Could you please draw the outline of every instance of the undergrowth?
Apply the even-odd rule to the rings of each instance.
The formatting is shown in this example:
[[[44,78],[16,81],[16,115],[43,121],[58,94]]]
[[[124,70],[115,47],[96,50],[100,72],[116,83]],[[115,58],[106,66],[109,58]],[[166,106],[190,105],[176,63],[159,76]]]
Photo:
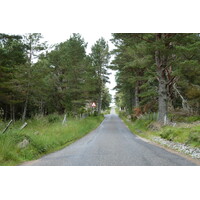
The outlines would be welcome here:
[[[193,147],[200,147],[200,125],[196,125],[188,128],[180,127],[167,126],[163,126],[158,130],[153,130],[149,128],[151,124],[156,123],[158,123],[152,120],[141,119],[131,120],[126,117],[125,113],[121,112],[119,112],[119,116],[120,116],[131,131],[136,134],[146,138],[149,139],[153,136],[159,136],[164,139],[171,141],[182,143],[189,145]],[[191,122],[197,121],[200,117],[198,116],[190,116],[185,119],[185,121],[192,123]],[[183,122],[183,119],[180,119],[181,122]]]
[[[176,127],[172,127],[168,126],[164,127],[158,132],[161,138],[176,142],[187,144],[194,147],[200,147],[200,125],[199,125],[192,127],[188,128]]]
[[[64,126],[62,123],[63,116],[51,115],[53,116],[41,117],[38,116],[34,119],[26,121],[28,123],[27,127],[20,131],[19,129],[22,124],[21,122],[17,122],[9,128],[7,132],[3,134],[0,134],[0,165],[16,165],[25,161],[36,159],[40,157],[45,154],[49,153],[64,147],[69,144],[82,137],[94,129],[97,128],[104,118],[103,116],[92,117],[88,117],[83,119],[77,119],[69,118]],[[19,143],[26,139],[30,143],[24,148],[19,148]],[[1,123],[0,130],[6,125]]]

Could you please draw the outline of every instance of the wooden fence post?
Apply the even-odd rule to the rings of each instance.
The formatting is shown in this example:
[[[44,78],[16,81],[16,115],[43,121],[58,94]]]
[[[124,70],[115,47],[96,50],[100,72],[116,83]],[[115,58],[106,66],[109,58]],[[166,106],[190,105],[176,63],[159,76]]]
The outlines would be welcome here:
[[[2,132],[2,134],[5,133],[9,126],[12,124],[13,120],[11,120],[6,127]]]
[[[21,130],[27,126],[27,122],[26,122],[20,127],[20,131]]]
[[[62,124],[63,126],[66,122],[66,113],[64,116],[63,122],[62,120]]]

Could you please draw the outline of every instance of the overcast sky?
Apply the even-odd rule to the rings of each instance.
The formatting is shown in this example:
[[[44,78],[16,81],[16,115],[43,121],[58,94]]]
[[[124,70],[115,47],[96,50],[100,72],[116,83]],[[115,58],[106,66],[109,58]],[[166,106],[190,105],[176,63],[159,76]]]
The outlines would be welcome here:
[[[88,42],[87,49],[87,53],[90,53],[92,45],[94,45],[95,42],[102,37],[107,41],[109,45],[109,49],[111,50],[115,47],[114,46],[110,41],[111,37],[112,37],[111,33],[97,33],[83,32],[85,33],[80,33],[81,35],[84,39],[87,44]],[[42,33],[44,40],[48,42],[48,44],[54,44],[66,41],[73,33],[59,32],[58,33],[54,32],[53,33],[49,32],[48,33],[46,32],[47,33]],[[112,89],[114,88],[116,84],[115,79],[115,71],[109,70],[108,71],[112,74],[109,76],[110,80],[110,84],[106,84],[110,91],[110,92],[114,98],[115,91]]]

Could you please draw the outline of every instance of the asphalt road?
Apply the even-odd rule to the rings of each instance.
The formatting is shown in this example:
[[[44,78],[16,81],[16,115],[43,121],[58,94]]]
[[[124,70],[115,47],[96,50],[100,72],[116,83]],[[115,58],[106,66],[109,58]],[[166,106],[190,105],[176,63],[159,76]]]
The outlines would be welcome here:
[[[81,139],[61,150],[50,154],[43,157],[37,160],[29,162],[24,163],[23,165],[35,166],[191,166],[195,164],[188,160],[176,154],[170,152],[164,149],[147,142],[146,142],[130,132],[130,131],[125,125],[119,117],[115,113],[113,108],[111,114],[107,115],[105,119],[99,127]]]

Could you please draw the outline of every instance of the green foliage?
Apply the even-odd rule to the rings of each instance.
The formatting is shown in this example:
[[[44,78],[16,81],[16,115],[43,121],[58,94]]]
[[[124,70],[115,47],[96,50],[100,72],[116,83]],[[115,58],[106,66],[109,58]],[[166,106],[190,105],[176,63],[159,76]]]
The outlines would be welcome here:
[[[163,127],[161,131],[159,131],[159,135],[163,138],[168,140],[171,141],[183,143],[198,147],[200,146],[200,126],[198,125],[190,128],[174,127]]]
[[[188,144],[189,145],[196,147],[200,147],[200,124],[195,125],[187,124],[192,126],[189,128],[184,128],[181,126],[177,127],[165,126],[160,126],[159,130],[153,131],[149,129],[150,125],[155,121],[144,119],[138,119],[133,121],[127,120],[127,116],[125,112],[119,112],[119,115],[123,120],[132,132],[146,138],[151,139],[152,136],[159,136],[164,139],[171,141]],[[190,120],[194,119],[191,116]]]
[[[171,121],[178,122],[182,122],[191,123],[196,121],[200,121],[200,116],[198,115],[188,116],[188,114],[186,113],[181,114],[175,113],[176,114],[171,113],[170,115],[169,113],[169,118],[173,120]]]
[[[4,163],[8,163],[8,165],[13,163],[14,162],[19,162],[18,153],[19,151],[17,147],[17,143],[21,142],[26,137],[23,135],[19,135],[17,130],[15,130],[11,129],[10,131],[5,134],[0,134],[0,165],[3,165]]]
[[[200,130],[198,131],[194,131],[190,132],[188,139],[186,143],[189,144],[193,145],[194,146],[200,146]]]
[[[72,113],[73,115],[85,113],[89,109],[87,105],[91,102],[97,102],[100,93],[101,95],[102,105],[102,109],[106,109],[111,101],[111,97],[107,88],[105,88],[105,84],[108,80],[106,69],[109,57],[108,43],[102,38],[93,45],[91,55],[86,54],[87,43],[83,39],[80,34],[74,34],[67,40],[49,49],[47,43],[40,40],[44,37],[39,33],[28,33],[22,36],[0,34],[0,107],[4,112],[3,118],[6,120],[11,119],[21,119],[30,118],[38,114],[45,115],[56,113],[62,114],[67,113]],[[99,84],[102,80],[101,90],[99,90]]]
[[[101,38],[92,46],[91,51],[90,57],[92,65],[95,71],[94,76],[96,81],[95,82],[95,89],[96,93],[95,100],[97,102],[97,106],[98,114],[100,114],[102,109],[104,110],[109,107],[109,105],[111,101],[111,95],[110,95],[108,90],[105,86],[109,79],[107,69],[110,57],[109,48],[108,44],[107,43],[104,39],[105,38]]]
[[[118,114],[120,118],[127,117],[127,113],[122,111],[119,111]]]
[[[5,109],[5,104],[12,104],[14,105],[18,103],[19,99],[19,97],[16,92],[14,88],[12,87],[13,85],[12,83],[15,78],[15,72],[17,71],[17,67],[18,67],[26,62],[25,55],[25,47],[21,40],[22,38],[21,36],[15,35],[0,34],[0,108],[1,106],[4,110],[4,114],[6,112]]]
[[[152,122],[152,120],[140,119],[129,120],[127,119],[128,115],[124,112],[119,111],[119,117],[122,119],[132,132],[143,136],[146,137],[145,131],[149,130],[148,129],[148,127]]]
[[[110,114],[111,108],[110,107],[108,108],[105,110],[104,110],[103,114],[105,115]]]
[[[107,88],[103,88],[102,101],[102,110],[110,109],[109,108],[110,104],[112,100],[112,96],[109,92],[109,89]]]
[[[98,116],[98,111],[95,110],[93,114],[93,116]]]
[[[48,120],[49,123],[53,123],[58,121],[59,119],[60,121],[60,116],[59,115],[54,113],[55,114],[51,114],[47,116]]]
[[[28,126],[21,131],[19,131],[19,124],[15,125],[6,132],[6,134],[0,134],[0,165],[15,165],[28,160],[36,159],[47,153],[57,150],[84,136],[86,134],[94,129],[100,124],[103,119],[103,116],[96,117],[88,117],[84,119],[78,120],[72,119],[68,120],[66,126],[62,126],[60,121],[55,121],[48,124],[48,117],[41,117],[28,121]],[[29,140],[29,144],[27,147],[20,149],[18,146],[19,142],[21,142],[25,139]],[[43,123],[47,122],[46,124]]]
[[[176,136],[177,138],[177,132],[170,129],[169,129],[162,131],[160,135],[161,137],[170,141],[173,141]]]
[[[115,58],[112,63],[111,68],[119,71],[116,78],[117,84],[116,90],[117,89],[116,103],[117,103],[119,107],[124,108],[131,114],[134,107],[137,107],[145,105],[148,102],[156,98],[155,81],[156,83],[153,56],[152,52],[149,51],[149,45],[142,40],[136,37],[137,34],[133,34],[113,34],[113,43],[117,45],[117,49],[114,50]],[[120,40],[121,44],[119,46],[118,44]]]
[[[138,129],[144,130],[148,130],[148,128],[147,128],[150,124],[152,121],[152,120],[138,119],[134,122],[134,125],[137,130]]]
[[[193,113],[200,114],[200,81],[200,69],[199,71],[200,63],[199,51],[200,47],[200,39],[199,34],[183,34],[177,33],[173,34],[167,33],[157,34],[115,33],[114,32],[112,42],[116,45],[116,49],[112,52],[115,54],[115,58],[112,63],[111,68],[118,71],[116,79],[117,83],[116,90],[117,88],[116,102],[119,107],[124,108],[131,114],[134,107],[141,107],[147,104],[152,104],[158,108],[154,111],[159,111],[159,120],[163,121],[163,118],[167,113],[167,104],[169,100],[174,109],[182,108]],[[161,92],[161,81],[165,86],[166,91]],[[157,51],[158,56],[154,56]],[[162,110],[164,106],[166,109]]]
[[[190,117],[186,117],[184,120],[185,122],[189,122],[189,123],[193,122],[198,121],[200,120],[200,116],[188,116]]]

